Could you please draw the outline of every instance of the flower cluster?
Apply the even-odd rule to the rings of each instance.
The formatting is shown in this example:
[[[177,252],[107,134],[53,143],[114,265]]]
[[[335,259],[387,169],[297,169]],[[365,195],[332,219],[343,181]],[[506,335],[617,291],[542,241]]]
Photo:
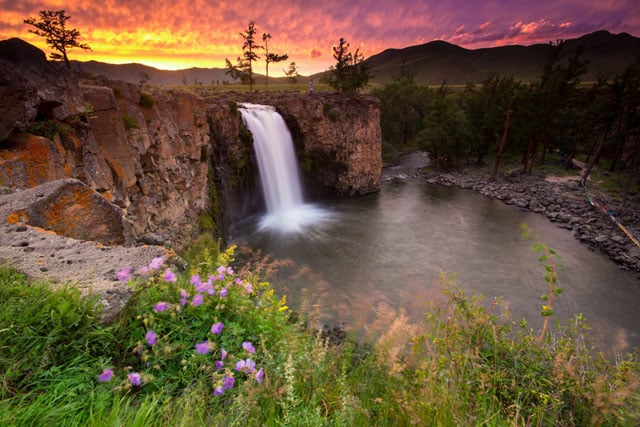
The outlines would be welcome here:
[[[220,266],[211,274],[206,274],[204,278],[197,274],[192,274],[185,288],[178,287],[178,276],[166,265],[164,258],[154,258],[150,263],[139,270],[139,276],[173,285],[176,295],[174,301],[156,301],[152,306],[151,313],[142,316],[145,333],[143,342],[139,342],[133,352],[140,355],[144,367],[158,369],[161,363],[154,364],[152,358],[167,353],[169,335],[159,324],[160,329],[154,327],[155,321],[167,322],[182,314],[183,318],[200,319],[205,318],[214,320],[207,328],[206,339],[193,343],[190,359],[201,365],[211,366],[214,388],[213,394],[217,396],[234,387],[237,375],[254,378],[258,383],[262,383],[264,376],[264,369],[256,369],[256,362],[249,357],[257,352],[251,341],[243,341],[239,355],[232,355],[220,345],[225,326],[223,322],[216,318],[217,314],[216,309],[228,296],[231,288],[238,289],[234,295],[243,295],[243,299],[253,294],[253,285],[235,276],[232,267]],[[125,388],[140,387],[153,379],[153,375],[132,371],[126,375]],[[110,382],[114,376],[112,368],[106,368],[98,377],[99,382]],[[117,273],[118,280],[127,281],[131,280],[132,274],[130,267],[125,267]],[[164,345],[164,350],[157,350]],[[183,359],[182,364],[189,363]],[[196,331],[196,335],[204,336]],[[229,359],[234,360],[227,365]]]

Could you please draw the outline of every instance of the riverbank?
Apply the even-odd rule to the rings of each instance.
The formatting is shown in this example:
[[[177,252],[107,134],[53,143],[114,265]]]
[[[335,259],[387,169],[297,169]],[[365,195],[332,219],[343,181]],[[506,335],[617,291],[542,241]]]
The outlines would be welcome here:
[[[573,233],[578,240],[588,245],[591,250],[598,250],[624,268],[633,271],[640,272],[640,249],[618,226],[612,219],[601,210],[590,204],[585,188],[581,187],[577,176],[559,178],[538,173],[528,174],[513,173],[500,175],[495,182],[488,182],[489,172],[487,168],[471,167],[455,172],[444,172],[427,169],[428,161],[425,153],[417,152],[405,157],[399,165],[386,168],[385,179],[423,179],[432,184],[450,187],[473,190],[487,197],[500,200],[507,204],[516,206],[522,210],[544,215],[560,228]],[[614,213],[619,222],[634,236],[640,235],[640,215],[636,208],[627,208],[622,211]],[[602,205],[614,208],[618,205],[600,193],[592,191],[591,198]],[[587,189],[592,187],[588,182]]]

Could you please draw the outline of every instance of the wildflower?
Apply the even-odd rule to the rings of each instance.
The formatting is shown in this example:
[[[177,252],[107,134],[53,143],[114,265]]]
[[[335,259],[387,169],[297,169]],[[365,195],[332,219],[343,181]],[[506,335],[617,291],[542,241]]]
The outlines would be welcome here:
[[[253,373],[255,369],[255,362],[249,358],[245,359],[247,360],[241,360],[236,363],[236,371],[243,372],[245,372],[249,374]]]
[[[196,307],[202,304],[204,300],[203,294],[198,293],[192,297],[192,304],[195,308]]]
[[[215,294],[215,290],[213,286],[210,284],[206,283],[206,291],[208,295],[213,296]]]
[[[118,281],[129,281],[131,277],[131,272],[130,268],[126,267],[124,267],[117,273],[117,277]]]
[[[168,268],[165,271],[164,276],[163,278],[165,282],[176,282],[177,280],[177,278],[175,274]]]
[[[207,283],[213,284],[217,279],[217,277],[213,275],[209,275],[208,277],[208,281]]]
[[[219,386],[217,386],[214,390],[214,396],[219,396],[223,394],[224,392],[225,391],[223,386],[221,385]]]
[[[149,265],[149,269],[153,271],[157,271],[161,268],[164,263],[164,259],[161,257],[156,257],[151,261]]]
[[[188,301],[188,293],[184,289],[180,289],[180,295],[181,297],[179,301],[180,305],[180,306],[184,307],[185,306],[187,301]]]
[[[166,310],[166,309],[170,307],[170,304],[167,302],[158,302],[153,306],[153,310],[156,312],[162,312]]]
[[[210,342],[207,340],[202,342],[198,343],[195,344],[195,349],[198,354],[205,354],[209,353],[210,349]]]
[[[144,266],[140,267],[140,274],[144,276],[148,274],[149,272],[149,267],[147,266]]]
[[[111,369],[107,368],[103,370],[103,372],[99,375],[98,380],[100,382],[109,382],[113,376],[113,372]]]
[[[141,378],[139,373],[133,372],[127,375],[130,383],[135,386],[140,386],[141,382]]]
[[[224,366],[224,364],[222,360],[219,360],[215,362],[215,366],[217,370],[222,370]]]
[[[237,277],[234,281],[235,284],[239,286],[242,286],[244,283],[242,279],[238,278]]]
[[[225,298],[227,296],[228,292],[228,290],[226,286],[225,288],[221,289],[220,292],[220,296],[221,298]]]
[[[224,325],[222,322],[216,322],[218,323],[214,323],[211,327],[211,333],[215,334],[219,334],[222,332]]]
[[[227,352],[223,347],[221,350],[221,360],[225,360],[227,356],[228,353]]]
[[[262,368],[260,368],[256,374],[255,377],[257,382],[260,384],[262,383],[264,376],[264,372]]]
[[[228,389],[233,388],[234,384],[235,381],[233,376],[225,376],[223,379],[223,386],[225,390]]]
[[[252,294],[253,292],[252,285],[249,283],[247,283],[245,287],[245,290],[247,294]]]
[[[201,283],[201,280],[199,275],[195,274],[191,276],[190,283],[190,284],[195,285]]]
[[[157,335],[155,331],[151,330],[148,330],[145,336],[146,342],[147,340],[148,345],[152,346],[156,343],[157,337]]]
[[[254,347],[251,342],[243,342],[242,344],[242,348],[246,351],[250,353],[255,353],[256,351]]]

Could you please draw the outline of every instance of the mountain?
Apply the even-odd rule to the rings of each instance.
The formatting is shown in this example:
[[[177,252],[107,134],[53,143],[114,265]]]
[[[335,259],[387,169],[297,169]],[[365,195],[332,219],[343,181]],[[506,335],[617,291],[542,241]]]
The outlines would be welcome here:
[[[442,41],[435,41],[424,44],[400,49],[388,49],[365,60],[370,66],[373,82],[384,83],[397,78],[403,66],[415,75],[415,82],[436,85],[445,81],[449,84],[464,84],[468,82],[481,82],[491,71],[513,76],[518,80],[529,81],[541,76],[544,63],[550,50],[550,44],[536,44],[528,46],[516,45],[470,50]],[[640,39],[626,33],[614,34],[607,31],[598,31],[578,38],[567,40],[563,53],[565,59],[574,54],[579,45],[585,46],[581,58],[589,61],[587,74],[582,77],[581,81],[595,81],[599,73],[610,75],[621,71],[635,58],[640,56]]]
[[[88,73],[102,75],[114,80],[119,80],[132,83],[139,83],[145,73],[149,78],[149,83],[156,85],[178,85],[199,83],[208,85],[217,82],[229,81],[232,79],[225,73],[226,69],[214,68],[193,68],[175,71],[171,70],[162,70],[152,67],[136,63],[126,64],[112,64],[95,61],[82,62],[78,61],[71,61],[73,67]]]
[[[449,84],[463,84],[482,81],[491,71],[511,76],[518,80],[529,81],[539,77],[550,49],[549,44],[536,44],[528,46],[517,45],[475,49],[467,49],[442,41],[433,41],[428,43],[399,49],[389,49],[365,59],[371,70],[371,82],[383,84],[397,78],[403,65],[415,74],[415,82],[423,84],[438,85],[445,81]],[[602,30],[574,39],[567,39],[564,51],[564,58],[572,56],[578,46],[583,45],[584,51],[581,58],[589,61],[587,74],[581,77],[581,81],[595,81],[599,74],[611,75],[620,72],[634,59],[640,55],[640,39],[625,33],[615,34]],[[149,75],[149,83],[157,85],[208,84],[232,81],[223,68],[193,68],[175,71],[162,70],[139,64],[116,65],[93,61],[85,62],[72,61],[75,67],[94,74],[101,74],[113,79],[136,83],[140,81],[143,74]],[[264,76],[256,74],[256,86],[264,85]],[[287,82],[286,78],[269,78],[270,83]],[[325,72],[309,76],[319,80]],[[298,81],[305,83],[309,78],[301,77]]]

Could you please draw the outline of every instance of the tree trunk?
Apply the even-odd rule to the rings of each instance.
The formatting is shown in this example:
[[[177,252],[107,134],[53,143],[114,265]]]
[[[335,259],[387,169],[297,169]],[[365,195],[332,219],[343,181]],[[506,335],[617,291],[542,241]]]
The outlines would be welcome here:
[[[605,144],[605,142],[609,132],[608,128],[603,136],[596,149],[594,155],[583,174],[581,181],[581,185],[584,187],[594,165],[599,159],[602,150]]]
[[[623,192],[623,197],[622,201],[621,208],[625,208],[627,200],[632,180],[636,173],[637,167],[637,145],[633,150],[631,154],[631,162],[632,166],[629,172],[628,176]]]
[[[498,150],[492,172],[489,181],[494,182],[496,178],[497,172],[499,168],[503,151],[506,145],[511,114],[512,114],[512,107],[515,96],[510,99],[510,100],[505,119],[504,126],[503,134],[499,145]]]

